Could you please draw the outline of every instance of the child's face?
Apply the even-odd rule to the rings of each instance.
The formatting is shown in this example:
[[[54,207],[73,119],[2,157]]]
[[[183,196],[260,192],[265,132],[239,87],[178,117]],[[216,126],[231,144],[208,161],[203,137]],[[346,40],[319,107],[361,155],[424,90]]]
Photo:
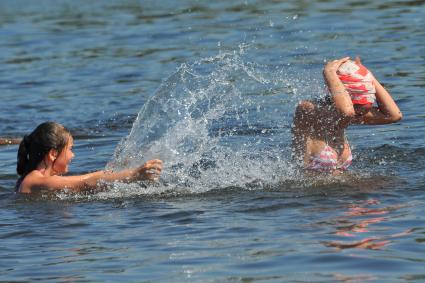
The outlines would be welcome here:
[[[363,105],[354,105],[355,112],[357,116],[362,116],[368,113],[373,107],[373,105],[371,104],[365,104]]]
[[[69,165],[74,156],[74,154],[72,150],[73,144],[73,140],[72,136],[70,136],[67,144],[60,154],[58,156],[54,163],[53,168],[58,175],[64,174],[68,172]]]

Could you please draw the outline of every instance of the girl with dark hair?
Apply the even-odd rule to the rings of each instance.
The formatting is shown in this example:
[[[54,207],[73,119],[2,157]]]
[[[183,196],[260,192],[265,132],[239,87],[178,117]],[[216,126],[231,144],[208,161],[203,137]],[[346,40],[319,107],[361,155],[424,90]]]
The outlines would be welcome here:
[[[295,161],[305,171],[311,173],[323,173],[338,174],[347,169],[352,161],[351,150],[344,131],[351,124],[366,125],[379,125],[397,122],[402,118],[402,113],[391,96],[366,67],[362,65],[359,58],[354,61],[349,60],[349,56],[341,59],[328,62],[325,66],[323,72],[324,78],[330,94],[322,99],[300,102],[295,112],[293,127],[293,149]],[[377,101],[377,107],[373,105]]]
[[[29,135],[24,137],[19,146],[17,160],[17,172],[20,176],[17,182],[16,187],[17,192],[24,193],[31,193],[42,189],[53,190],[67,189],[76,192],[94,189],[98,186],[99,181],[121,181],[130,182],[140,180],[156,180],[160,175],[162,168],[162,160],[150,160],[140,167],[123,170],[118,172],[102,171],[98,171],[82,175],[74,176],[61,176],[68,172],[68,166],[74,155],[72,151],[73,143],[73,139],[70,131],[60,124],[53,122],[46,122],[41,124]]]

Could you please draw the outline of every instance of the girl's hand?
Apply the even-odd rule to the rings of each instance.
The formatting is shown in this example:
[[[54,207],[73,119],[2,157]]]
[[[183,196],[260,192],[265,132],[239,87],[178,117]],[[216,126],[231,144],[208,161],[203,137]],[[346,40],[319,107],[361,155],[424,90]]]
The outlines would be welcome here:
[[[144,165],[143,165],[137,168],[135,174],[136,179],[141,180],[147,180],[156,181],[159,177],[161,173],[163,165],[163,161],[156,159],[147,161]]]
[[[335,75],[337,71],[340,66],[344,63],[350,59],[350,57],[345,57],[340,59],[331,61],[326,64],[323,71],[326,76],[326,74],[335,73]]]

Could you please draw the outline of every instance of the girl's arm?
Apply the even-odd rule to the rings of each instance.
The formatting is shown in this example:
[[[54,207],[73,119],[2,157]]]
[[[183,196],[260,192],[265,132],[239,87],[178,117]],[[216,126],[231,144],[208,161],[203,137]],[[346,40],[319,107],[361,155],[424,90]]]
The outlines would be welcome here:
[[[298,105],[295,111],[292,128],[292,158],[296,165],[300,167],[304,167],[307,166],[310,156],[309,148],[308,143],[310,140],[311,131],[311,126],[315,117],[314,116],[315,107],[313,103],[309,101],[301,101]]]
[[[345,57],[338,60],[334,60],[327,63],[324,68],[323,72],[324,78],[330,92],[336,108],[342,116],[341,121],[351,120],[351,118],[355,116],[354,108],[349,94],[346,90],[345,87],[338,77],[337,72],[338,68],[349,59],[349,57]]]
[[[117,172],[105,171],[98,171],[82,175],[74,176],[59,176],[55,175],[46,177],[42,176],[38,177],[33,176],[29,185],[23,184],[22,188],[20,192],[25,193],[29,193],[34,190],[39,189],[58,190],[65,189],[69,189],[76,192],[84,191],[94,189],[98,186],[99,181],[103,181],[107,182],[118,181],[130,182],[138,180],[155,180],[161,172],[162,168],[162,160],[150,160],[140,167],[122,170]]]
[[[376,96],[378,108],[374,108],[363,116],[355,119],[354,122],[358,124],[377,125],[393,123],[397,122],[402,119],[402,114],[399,108],[391,96],[383,86],[374,77],[374,83],[376,91]]]

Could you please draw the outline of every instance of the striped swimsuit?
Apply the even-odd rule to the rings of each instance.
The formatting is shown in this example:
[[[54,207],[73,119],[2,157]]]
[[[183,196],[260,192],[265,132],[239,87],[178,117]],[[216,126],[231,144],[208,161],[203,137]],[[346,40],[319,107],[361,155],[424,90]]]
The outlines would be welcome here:
[[[338,161],[338,155],[330,146],[326,144],[325,146],[319,154],[311,157],[310,162],[306,167],[306,169],[321,172],[326,172],[330,173],[336,170],[340,170],[344,171],[348,169],[352,162],[352,155],[350,150],[348,158],[344,162],[340,164]]]

